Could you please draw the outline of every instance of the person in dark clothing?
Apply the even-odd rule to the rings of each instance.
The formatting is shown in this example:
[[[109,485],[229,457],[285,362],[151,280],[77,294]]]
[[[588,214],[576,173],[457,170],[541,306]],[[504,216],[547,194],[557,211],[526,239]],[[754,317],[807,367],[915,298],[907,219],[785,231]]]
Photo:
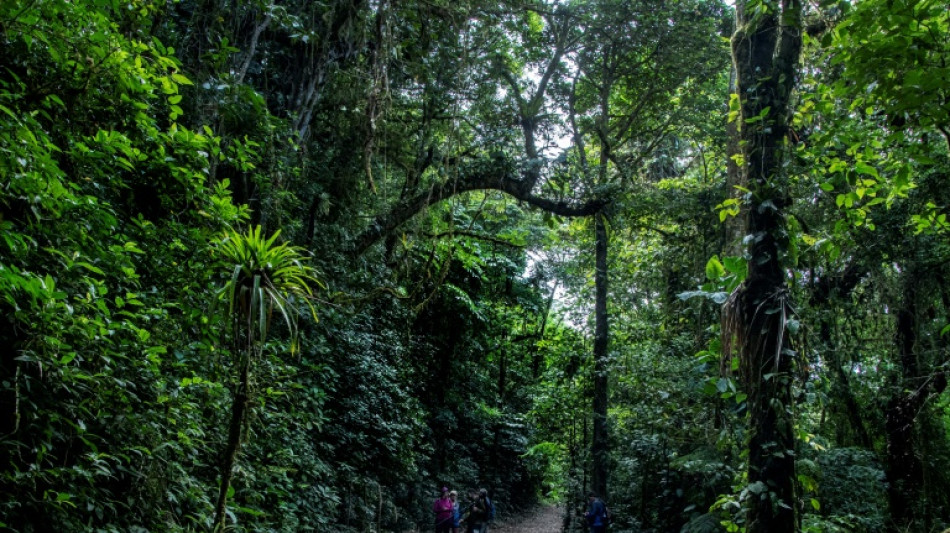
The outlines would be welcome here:
[[[474,490],[469,492],[469,499],[470,503],[462,520],[466,525],[466,533],[483,533],[488,514],[487,504],[484,498],[480,497],[478,493]]]
[[[607,529],[607,509],[605,504],[595,493],[591,492],[588,495],[588,508],[585,514],[591,533],[605,533]]]
[[[457,491],[453,490],[449,494],[450,498],[453,503],[453,513],[452,526],[451,533],[459,533],[461,514],[460,503],[458,500],[458,495]]]
[[[479,498],[482,502],[486,510],[486,515],[483,527],[480,533],[488,533],[490,526],[494,519],[494,509],[493,504],[489,498],[487,490],[483,488],[479,490]]]

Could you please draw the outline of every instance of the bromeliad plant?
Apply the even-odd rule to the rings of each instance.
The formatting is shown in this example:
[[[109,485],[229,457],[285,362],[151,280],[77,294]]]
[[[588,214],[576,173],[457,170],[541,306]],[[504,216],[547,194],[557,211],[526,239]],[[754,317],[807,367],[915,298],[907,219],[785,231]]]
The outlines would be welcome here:
[[[278,242],[279,230],[267,239],[263,236],[261,226],[256,226],[244,234],[234,231],[227,232],[217,248],[223,259],[232,269],[230,280],[219,290],[215,303],[226,300],[231,328],[232,352],[239,375],[234,389],[228,438],[221,462],[220,486],[215,510],[214,531],[224,531],[226,504],[230,488],[233,467],[238,454],[251,397],[250,377],[252,364],[262,356],[273,313],[275,309],[285,321],[291,341],[291,353],[297,348],[297,318],[304,305],[316,322],[317,316],[313,301],[313,286],[322,286],[311,266],[305,264],[305,251],[301,248]]]
[[[287,307],[299,300],[306,305],[313,319],[317,320],[316,310],[312,303],[312,285],[322,286],[312,267],[305,265],[304,249],[284,243],[275,244],[280,234],[279,229],[268,239],[263,238],[261,226],[256,226],[243,235],[236,232],[229,232],[217,248],[227,262],[234,265],[230,281],[219,292],[219,299],[226,299],[229,306],[228,316],[232,319],[235,334],[242,329],[249,347],[265,340],[275,306],[286,322],[291,337],[296,338],[296,313],[290,312]],[[294,351],[297,345],[295,341],[291,346]]]

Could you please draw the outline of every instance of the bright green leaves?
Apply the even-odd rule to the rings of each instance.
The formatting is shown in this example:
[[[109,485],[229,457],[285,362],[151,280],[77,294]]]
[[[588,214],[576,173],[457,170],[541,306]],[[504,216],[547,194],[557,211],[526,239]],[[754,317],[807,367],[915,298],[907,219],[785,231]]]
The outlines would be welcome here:
[[[717,256],[713,256],[707,263],[705,269],[706,276],[708,280],[713,281],[717,280],[726,273],[725,267],[720,262]]]
[[[814,76],[823,80],[803,93],[803,104],[795,118],[798,125],[811,130],[808,146],[801,151],[812,156],[821,189],[831,194],[849,226],[874,230],[874,206],[890,207],[906,199],[919,180],[935,163],[934,154],[950,144],[948,133],[950,71],[942,66],[950,57],[950,47],[944,37],[950,30],[950,13],[936,2],[871,0],[855,4],[838,25],[823,38],[820,60],[828,62],[828,67],[815,71]],[[919,231],[940,230],[939,214],[925,211],[913,214],[910,223]]]
[[[866,93],[866,101],[893,118],[909,118],[923,127],[947,127],[950,108],[947,98],[950,85],[950,70],[943,66],[950,55],[950,46],[944,36],[950,33],[950,12],[939,2],[924,2],[916,0],[904,0],[897,2],[874,0],[858,3],[834,32],[835,38],[831,49],[834,62],[844,66],[844,74],[848,80],[857,83],[855,90]]]
[[[304,265],[305,256],[302,249],[285,243],[278,243],[279,230],[266,238],[260,225],[242,233],[229,230],[218,244],[216,252],[220,254],[224,265],[231,273],[230,279],[217,293],[215,303],[223,298],[229,306],[228,317],[231,322],[232,355],[235,360],[236,385],[232,393],[230,424],[221,466],[219,493],[215,509],[214,530],[223,530],[227,513],[226,503],[234,497],[234,487],[231,483],[233,468],[238,456],[247,411],[254,412],[254,404],[249,401],[254,392],[251,377],[264,362],[265,342],[270,326],[270,318],[275,309],[284,320],[291,338],[290,347],[291,355],[297,351],[297,317],[302,307],[308,308],[315,323],[317,319],[312,285],[320,285],[311,266]]]
[[[157,38],[145,43],[131,38],[139,24],[152,24],[142,13],[154,13],[156,9],[165,9],[148,2],[141,2],[142,9],[138,11],[106,4],[66,2],[53,1],[28,4],[14,1],[5,3],[0,20],[5,22],[6,38],[35,60],[46,60],[48,72],[57,78],[56,90],[61,92],[47,97],[50,104],[65,108],[66,93],[74,106],[77,91],[85,97],[105,103],[127,105],[134,110],[130,115],[147,109],[160,91],[167,95],[177,94],[179,85],[190,84],[189,79],[177,72],[179,64],[173,55],[174,49],[163,47]],[[171,102],[172,120],[182,113]]]
[[[742,131],[743,126],[759,124],[758,129],[766,127],[767,123],[766,119],[768,119],[771,112],[771,106],[765,106],[754,115],[747,117],[742,117],[743,107],[743,102],[737,93],[731,93],[729,98],[727,119],[729,123],[737,122],[737,131]]]
[[[719,212],[719,221],[723,222],[728,218],[737,216],[741,213],[742,200],[738,198],[727,198],[715,207]],[[736,164],[740,164],[738,160]]]
[[[174,71],[172,71],[164,76],[156,78],[161,88],[163,93],[167,96],[166,100],[168,105],[169,113],[169,119],[174,121],[184,113],[181,107],[178,104],[182,101],[182,96],[179,92],[179,86],[184,85],[193,85],[193,83],[185,76]],[[173,69],[177,65],[172,65]]]
[[[764,121],[769,115],[771,111],[771,106],[766,106],[761,109],[757,115],[746,118],[743,121],[744,124],[753,124]]]
[[[544,29],[545,24],[543,19],[538,13],[534,11],[526,10],[525,19],[526,17],[527,26],[530,32],[537,34],[541,34]]]
[[[296,335],[296,319],[298,312],[291,306],[301,304],[308,309],[313,320],[317,320],[316,309],[313,303],[314,286],[322,286],[312,267],[304,264],[305,258],[303,249],[284,243],[276,243],[280,233],[279,229],[268,238],[264,237],[260,226],[255,226],[244,233],[228,232],[216,248],[231,271],[230,281],[219,291],[219,298],[225,299],[229,307],[229,315],[242,318],[242,324],[257,331],[259,342],[264,342],[269,324],[269,319],[275,307],[283,318],[292,336]]]
[[[934,202],[930,201],[925,204],[923,213],[912,215],[912,222],[917,233],[926,232],[934,232],[945,233],[950,231],[950,224],[947,219],[947,214],[943,208],[937,206]]]
[[[738,93],[731,93],[729,97],[727,118],[730,123],[737,121],[741,115],[741,102]]]
[[[723,304],[734,289],[746,278],[748,271],[747,261],[744,257],[726,256],[721,259],[717,256],[713,256],[706,262],[705,271],[707,282],[701,285],[699,290],[682,292],[677,296],[681,299],[685,300],[696,297],[706,298],[717,304]]]
[[[857,161],[855,165],[855,170],[858,174],[862,174],[870,176],[876,180],[881,178],[878,172],[874,167],[867,163],[862,161]],[[859,194],[859,196],[863,197],[863,194]],[[863,190],[859,188],[858,191]]]
[[[174,462],[180,439],[203,443],[199,410],[181,407],[192,401],[167,388],[163,376],[208,352],[213,343],[192,342],[199,332],[196,299],[205,305],[211,272],[207,262],[195,255],[226,222],[240,223],[246,211],[232,204],[226,183],[208,187],[209,160],[221,140],[171,125],[185,103],[179,88],[190,83],[170,50],[148,36],[139,23],[153,24],[157,6],[147,1],[119,6],[111,2],[69,2],[55,0],[39,2],[0,2],[0,25],[4,42],[0,52],[0,173],[7,179],[0,191],[0,305],[11,325],[0,337],[19,358],[3,364],[0,391],[6,401],[17,400],[18,434],[1,445],[3,455],[13,457],[0,481],[4,492],[18,495],[16,502],[6,501],[5,518],[22,525],[46,513],[63,530],[78,530],[108,523],[121,513],[138,514],[142,523],[159,523],[145,516],[148,487],[122,498],[112,498],[109,485],[136,484],[146,471],[156,472]],[[200,501],[203,497],[172,480],[171,497]]]
[[[833,87],[816,78],[808,78],[809,90],[804,93],[793,125],[794,131],[808,131],[808,138],[796,145],[796,153],[813,184],[831,198],[842,216],[845,226],[875,230],[874,209],[891,208],[896,202],[906,199],[916,185],[912,177],[916,167],[911,154],[902,149],[907,143],[903,132],[888,132],[883,130],[873,111],[854,110],[852,106],[842,107],[845,86]]]

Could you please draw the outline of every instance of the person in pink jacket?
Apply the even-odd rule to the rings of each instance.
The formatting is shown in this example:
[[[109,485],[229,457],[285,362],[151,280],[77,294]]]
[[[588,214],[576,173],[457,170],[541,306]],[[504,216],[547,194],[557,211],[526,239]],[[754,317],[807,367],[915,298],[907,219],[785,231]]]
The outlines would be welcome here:
[[[449,496],[449,491],[447,487],[442,487],[440,496],[433,504],[433,512],[435,516],[435,533],[450,533],[453,523],[453,518],[454,512],[453,507],[453,503]]]

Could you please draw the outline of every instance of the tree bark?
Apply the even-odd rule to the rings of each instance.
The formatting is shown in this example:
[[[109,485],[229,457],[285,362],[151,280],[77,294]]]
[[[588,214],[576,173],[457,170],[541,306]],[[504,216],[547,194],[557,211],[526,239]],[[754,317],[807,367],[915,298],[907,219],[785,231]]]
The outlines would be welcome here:
[[[504,407],[505,398],[507,394],[507,359],[508,345],[503,341],[499,348],[499,352],[497,387],[497,391],[498,397],[495,404],[500,408]]]
[[[593,352],[594,357],[593,402],[593,431],[591,444],[592,464],[592,489],[603,499],[607,500],[609,447],[607,425],[608,395],[608,358],[607,263],[608,238],[604,213],[598,213],[595,217],[595,330]]]
[[[536,338],[540,341],[544,339],[547,324],[560,283],[556,281],[554,287],[552,288],[545,307],[544,313],[541,318],[541,323]],[[538,343],[535,343],[532,349],[531,365],[532,377],[536,380],[540,377],[544,354]]]
[[[752,533],[792,533],[800,529],[796,509],[795,443],[791,388],[793,363],[787,340],[786,320],[789,307],[783,261],[787,248],[784,209],[788,205],[781,166],[784,158],[783,144],[787,134],[791,92],[793,88],[801,49],[801,5],[799,0],[757,2],[754,11],[745,9],[750,1],[736,2],[737,23],[732,42],[732,52],[736,73],[736,86],[740,101],[739,145],[741,149],[740,177],[750,191],[746,222],[749,262],[748,277],[730,298],[723,311],[723,338],[726,355],[730,355],[733,344],[738,353],[740,381],[748,394],[749,430],[748,497],[744,503],[747,532]]]
[[[246,412],[249,402],[249,373],[250,355],[242,364],[240,379],[233,398],[227,443],[222,458],[219,492],[216,504],[214,526],[213,531],[222,533],[225,529],[227,495],[230,489],[233,470],[240,447],[242,431]]]
[[[919,373],[919,365],[915,351],[917,338],[916,323],[916,285],[917,271],[909,268],[905,275],[901,307],[897,313],[895,339],[899,360],[900,374],[886,409],[885,418],[886,446],[886,473],[891,516],[897,530],[903,531],[908,527],[913,528],[915,521],[920,518],[920,503],[923,497],[924,472],[922,463],[916,452],[914,440],[915,419],[927,396],[923,388],[913,382]]]

